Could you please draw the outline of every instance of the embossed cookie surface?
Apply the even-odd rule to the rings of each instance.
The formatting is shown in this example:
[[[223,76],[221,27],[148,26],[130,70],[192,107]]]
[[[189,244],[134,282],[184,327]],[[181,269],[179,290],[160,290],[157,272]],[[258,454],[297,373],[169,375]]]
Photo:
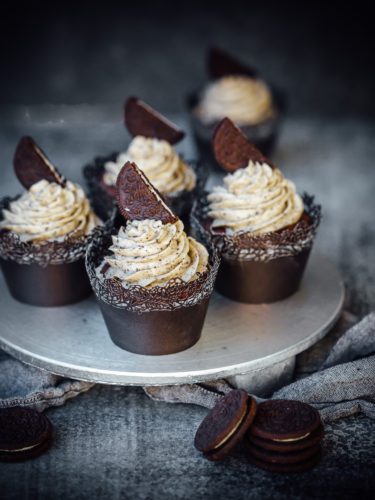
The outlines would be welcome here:
[[[173,144],[177,143],[184,137],[185,133],[175,125],[148,105],[136,97],[130,97],[127,101],[125,105],[124,119],[126,127],[133,136],[137,136],[140,135],[145,137],[161,139]]]
[[[31,137],[26,136],[21,138],[17,146],[13,160],[14,168],[17,177],[21,184],[27,189],[37,182],[44,179],[50,182],[54,182],[64,186],[65,182],[65,179],[42,151]]]
[[[252,162],[266,163],[272,167],[272,164],[256,147],[251,144],[241,130],[228,118],[224,118],[217,126],[213,134],[212,140],[212,144],[214,155],[219,165],[227,171],[232,172],[240,168],[246,167],[251,159]]]
[[[154,188],[145,175],[137,166],[135,163],[127,162],[123,167],[118,176],[116,184],[117,192],[117,201],[120,212],[126,220],[138,220],[153,219],[162,221],[164,223],[175,223],[178,219],[166,204],[158,191]]]
[[[52,425],[46,416],[34,410],[20,407],[0,409],[0,461],[14,461],[28,459],[37,456],[47,449],[50,443],[52,435]]]
[[[251,434],[265,439],[285,442],[286,440],[303,439],[318,428],[321,424],[319,412],[309,405],[302,402],[290,400],[270,400],[259,405],[256,417],[250,431]]]
[[[254,419],[256,411],[256,402],[244,390],[233,390],[221,398],[212,410],[207,415],[200,425],[196,433],[194,444],[197,449],[205,454],[206,458],[213,460],[220,460],[226,457],[242,439]]]

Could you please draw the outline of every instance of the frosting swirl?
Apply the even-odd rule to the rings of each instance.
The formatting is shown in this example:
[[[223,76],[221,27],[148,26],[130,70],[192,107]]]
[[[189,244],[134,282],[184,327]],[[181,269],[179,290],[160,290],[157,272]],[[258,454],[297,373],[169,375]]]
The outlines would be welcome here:
[[[128,222],[126,227],[121,227],[117,235],[112,237],[113,244],[110,248],[114,255],[104,257],[105,262],[110,266],[105,273],[105,278],[118,277],[126,288],[130,285],[138,285],[148,288],[155,286],[163,286],[173,279],[180,279],[185,282],[195,280],[199,274],[206,270],[208,265],[208,253],[205,247],[185,234],[183,223],[179,220],[174,223],[162,224],[161,221],[148,219]],[[97,271],[103,270],[103,263]]]
[[[227,117],[239,125],[255,125],[260,123],[273,116],[275,113],[273,106],[271,93],[267,85],[261,80],[243,76],[228,76],[220,79],[209,85],[204,92],[201,101],[196,110],[197,114],[204,123],[210,123],[215,122]]]
[[[55,183],[51,183],[45,180],[41,180],[33,185],[18,199],[10,203],[9,208],[3,210],[3,219],[0,223],[0,229],[6,229],[17,233],[22,241],[58,241],[67,236],[79,236],[89,234],[99,221],[91,209],[90,204],[81,187],[67,180],[65,187]]]
[[[132,141],[127,151],[119,154],[115,162],[109,162],[105,163],[105,167],[104,182],[108,185],[115,185],[119,173],[124,164],[128,161],[135,162],[139,168],[143,171],[153,185],[163,194],[172,194],[184,190],[190,191],[196,186],[196,176],[192,168],[187,165],[179,156],[171,145],[166,141],[153,138],[148,138],[141,136],[136,136]]]
[[[253,163],[251,160],[246,168],[239,169],[232,174],[226,175],[224,179],[225,186],[216,186],[208,196],[209,206],[208,214],[213,220],[212,227],[225,227],[227,235],[245,231],[260,234],[279,230],[297,222],[301,217],[304,211],[304,206],[301,198],[296,192],[295,186],[291,181],[286,180],[279,169],[273,169],[265,163]]]

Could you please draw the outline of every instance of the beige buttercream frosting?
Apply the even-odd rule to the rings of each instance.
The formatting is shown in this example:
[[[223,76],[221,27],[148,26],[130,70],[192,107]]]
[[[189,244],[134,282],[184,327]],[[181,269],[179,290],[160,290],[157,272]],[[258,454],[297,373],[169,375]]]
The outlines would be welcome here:
[[[262,80],[243,76],[228,76],[220,79],[209,85],[203,93],[202,98],[196,110],[201,120],[205,123],[217,122],[226,117],[230,119],[240,126],[259,124],[274,115],[275,111],[273,105],[271,92],[266,84]]]
[[[117,277],[121,280],[124,286],[137,285],[149,288],[155,286],[163,286],[173,279],[180,279],[185,282],[194,280],[207,269],[208,261],[208,253],[205,247],[185,233],[183,224],[179,219],[177,222],[164,224],[157,220],[146,219],[146,220],[128,222],[126,227],[121,227],[117,235],[112,237],[113,244],[110,248],[114,255],[104,257],[109,266],[105,274],[105,278]],[[102,267],[100,265],[99,274]]]
[[[208,196],[209,206],[208,214],[213,220],[212,228],[225,227],[227,235],[234,234],[242,231],[251,232],[255,235],[279,230],[299,221],[304,211],[304,205],[301,197],[296,192],[294,183],[286,179],[279,169],[274,169],[265,163],[250,162],[246,168],[239,169],[233,173],[225,176],[224,181],[224,186],[216,186]]]
[[[9,203],[9,208],[3,210],[3,219],[0,223],[0,229],[6,229],[17,233],[22,241],[58,241],[67,236],[75,236],[88,235],[99,222],[97,218],[91,209],[90,204],[82,188],[68,180],[64,187],[56,183],[51,183],[45,180],[41,180],[33,185],[20,198]]]
[[[141,136],[136,136],[131,142],[127,151],[119,154],[115,162],[105,162],[104,182],[108,185],[115,185],[119,172],[127,161],[135,162],[139,168],[143,171],[152,184],[163,194],[172,194],[184,190],[190,191],[196,186],[196,175],[192,168],[185,163],[180,157],[170,143],[166,141],[153,138],[148,138]]]

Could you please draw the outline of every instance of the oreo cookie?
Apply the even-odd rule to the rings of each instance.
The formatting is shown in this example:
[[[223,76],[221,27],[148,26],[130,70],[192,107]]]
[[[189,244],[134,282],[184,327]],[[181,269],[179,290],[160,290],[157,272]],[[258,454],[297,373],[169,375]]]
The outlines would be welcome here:
[[[319,460],[321,453],[321,443],[324,433],[319,413],[311,406],[303,402],[286,400],[270,400],[259,405],[256,417],[246,437],[245,446],[250,461],[255,465],[268,471],[284,473],[305,471],[314,466]]]
[[[255,400],[243,390],[233,390],[221,398],[212,410],[211,409],[198,428],[195,437],[194,444],[197,450],[201,452],[207,459],[215,461],[221,460],[228,456],[242,439],[254,420],[257,406]]]
[[[257,77],[257,71],[252,67],[243,64],[226,52],[216,47],[211,47],[209,50],[207,60],[207,67],[210,78],[217,79],[227,76],[242,75],[248,76],[253,78]]]
[[[308,461],[314,457],[319,453],[321,448],[319,444],[297,451],[285,452],[281,452],[265,450],[259,447],[252,444],[247,444],[247,450],[250,455],[254,458],[268,463],[275,464],[295,464]]]
[[[320,452],[308,460],[289,464],[277,463],[266,462],[258,459],[252,456],[249,456],[249,461],[255,466],[269,472],[278,473],[287,473],[285,474],[294,473],[300,473],[305,472],[311,469],[317,465],[321,457]]]
[[[54,165],[50,161],[45,154],[39,147],[32,138],[28,136],[24,136],[20,140],[16,148],[13,162],[16,175],[21,184],[27,189],[28,189],[34,184],[43,179],[49,182],[54,182],[61,185],[65,185],[66,180]]]
[[[144,102],[135,97],[129,97],[125,105],[124,116],[125,125],[132,136],[136,136],[140,135],[145,137],[161,139],[173,144],[178,142],[183,139],[185,133],[171,122]]]
[[[289,443],[303,439],[307,437],[322,425],[319,413],[315,408],[303,402],[291,400],[270,400],[259,405],[257,415],[251,428],[251,435],[280,443]]]
[[[178,219],[166,204],[163,199],[161,194],[154,188],[143,172],[139,169],[135,163],[127,162],[123,167],[118,175],[116,184],[117,192],[117,201],[120,213],[127,220],[137,220],[152,219],[159,220],[165,223],[175,223]]]
[[[324,429],[322,424],[317,429],[310,434],[304,438],[296,440],[288,441],[279,441],[263,439],[252,434],[248,432],[247,440],[250,445],[254,445],[265,450],[277,452],[285,452],[285,453],[298,451],[318,445],[322,440],[324,436]]]
[[[212,146],[215,158],[219,165],[225,170],[229,172],[233,172],[239,168],[246,167],[250,161],[261,163],[266,163],[272,167],[272,163],[254,146],[248,140],[240,128],[235,125],[229,118],[224,118],[217,126],[214,131],[212,138]]]
[[[52,441],[53,428],[48,418],[43,414],[31,409],[20,407],[0,409],[0,461],[10,462],[21,461],[35,458],[45,452],[49,447]]]

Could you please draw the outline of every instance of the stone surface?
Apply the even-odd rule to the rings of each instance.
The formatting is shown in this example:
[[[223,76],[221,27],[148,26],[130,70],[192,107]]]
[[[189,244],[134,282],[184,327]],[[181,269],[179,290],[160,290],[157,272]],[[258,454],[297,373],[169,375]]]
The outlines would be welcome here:
[[[375,487],[375,422],[361,416],[346,419],[327,425],[322,463],[315,469],[302,475],[280,476],[255,469],[240,454],[221,464],[214,464],[204,460],[193,447],[194,433],[207,410],[195,406],[171,405],[150,401],[139,388],[97,387],[60,408],[46,412],[56,428],[55,442],[50,452],[36,460],[19,464],[0,464],[0,498],[10,499],[29,498],[225,498],[229,499],[252,498],[360,498],[368,496]],[[292,119],[286,122],[275,161],[300,189],[316,193],[324,208],[324,217],[316,244],[319,250],[332,258],[342,271],[347,287],[347,309],[360,317],[375,307],[375,226],[373,221],[375,182],[373,163],[375,157],[374,124],[358,120],[337,121]],[[23,134],[32,134],[63,172],[76,180],[81,180],[80,166],[97,153],[107,153],[125,146],[126,136],[120,121],[116,122],[102,108],[82,107],[49,107],[31,109],[28,116],[23,110],[6,125],[1,124],[0,145],[0,196],[19,192],[11,166],[11,159],[18,137]],[[191,145],[188,138],[178,148],[191,155]],[[92,124],[87,132],[87,122]]]

